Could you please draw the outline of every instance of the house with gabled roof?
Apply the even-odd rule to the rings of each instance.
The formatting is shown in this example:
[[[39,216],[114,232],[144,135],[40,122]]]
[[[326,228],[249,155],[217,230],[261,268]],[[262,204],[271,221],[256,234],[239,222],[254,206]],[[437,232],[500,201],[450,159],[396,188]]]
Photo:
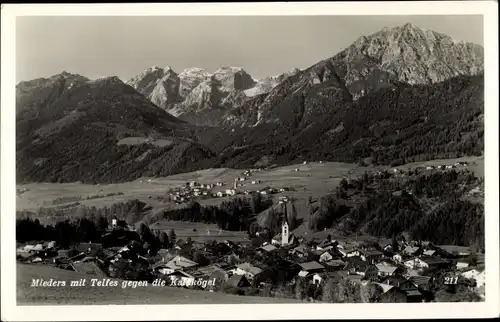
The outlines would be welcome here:
[[[194,276],[187,272],[183,270],[177,270],[166,274],[171,283],[171,285],[179,287],[193,287],[195,283],[194,283],[196,279]]]
[[[429,289],[429,284],[431,280],[431,277],[429,276],[412,276],[407,279],[414,284],[418,289],[427,290]]]
[[[314,273],[312,277],[312,283],[315,285],[320,285],[328,280],[333,280],[337,282],[341,281],[343,278],[343,276],[337,272],[317,272],[319,273]]]
[[[321,272],[325,270],[324,266],[315,261],[309,261],[311,262],[299,263],[299,265],[301,270],[298,274],[299,277],[306,278],[312,277],[313,273]]]
[[[406,299],[407,302],[411,302],[415,303],[416,302],[420,302],[423,300],[423,296],[421,292],[419,291],[417,286],[412,282],[407,280],[399,286],[399,289],[405,293]]]
[[[403,263],[407,268],[412,269],[438,268],[439,267],[447,267],[450,265],[449,262],[440,258],[432,256],[423,256],[419,257],[415,257],[411,259],[404,261]]]
[[[398,287],[403,284],[406,280],[404,277],[396,275],[392,275],[390,276],[386,276],[381,278],[380,283],[393,286]]]
[[[477,269],[475,268],[461,273],[460,275],[461,275],[466,278],[475,280],[476,282],[476,288],[480,288],[485,285],[485,270],[483,269]]]
[[[316,249],[319,250],[328,250],[334,247],[336,248],[338,244],[338,243],[336,240],[326,239],[319,243],[320,244],[316,245]]]
[[[94,261],[88,261],[84,262],[74,262],[70,263],[71,266],[75,272],[76,272],[103,277],[107,277],[106,273],[102,270],[100,266]]]
[[[240,275],[244,275],[249,281],[251,281],[264,271],[260,268],[255,266],[247,262],[237,265],[234,274]]]
[[[199,264],[185,257],[178,255],[177,255],[165,264],[166,267],[171,269],[174,270],[183,270],[185,269],[194,267],[198,265]]]
[[[258,248],[258,249],[267,253],[271,252],[277,249],[274,245],[270,244],[268,244],[263,246],[262,246]]]
[[[306,246],[302,244],[299,245],[291,250],[290,252],[291,254],[300,258],[301,257],[307,256],[308,253],[310,249]]]
[[[414,256],[420,251],[420,247],[413,246],[407,245],[402,251],[403,254],[410,256]]]
[[[224,283],[226,287],[240,288],[241,287],[248,287],[252,285],[245,275],[242,275],[234,274]]]
[[[333,259],[322,263],[325,267],[326,269],[331,270],[341,270],[346,266],[346,262],[345,262],[341,259]]]
[[[390,265],[380,264],[376,264],[375,266],[377,267],[379,274],[379,276],[390,276],[400,274],[404,273],[403,272],[403,270],[399,267]]]
[[[373,264],[377,262],[382,259],[384,255],[381,251],[375,250],[364,250],[360,252],[361,254],[361,256],[360,257],[368,263],[371,264]]]
[[[344,260],[346,263],[344,270],[348,271],[351,274],[358,274],[363,275],[366,270],[368,266],[369,265],[358,256],[352,256],[350,257],[345,257]]]

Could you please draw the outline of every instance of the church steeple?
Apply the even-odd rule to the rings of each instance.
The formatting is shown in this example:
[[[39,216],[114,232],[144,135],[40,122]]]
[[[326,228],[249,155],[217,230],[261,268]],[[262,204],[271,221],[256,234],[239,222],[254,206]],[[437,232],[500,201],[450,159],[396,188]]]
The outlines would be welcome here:
[[[282,225],[282,246],[288,245],[289,241],[289,226],[287,212],[287,203],[285,202],[281,205],[283,205],[284,211],[284,217]]]

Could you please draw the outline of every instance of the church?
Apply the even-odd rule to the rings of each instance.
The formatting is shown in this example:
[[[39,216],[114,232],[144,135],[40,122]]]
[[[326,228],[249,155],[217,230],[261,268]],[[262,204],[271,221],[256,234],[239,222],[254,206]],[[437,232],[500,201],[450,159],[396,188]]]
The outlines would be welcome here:
[[[284,212],[284,218],[282,224],[281,231],[282,232],[273,237],[273,238],[271,242],[273,245],[279,245],[283,247],[296,245],[295,244],[297,243],[297,239],[294,234],[290,232],[290,224],[288,214],[288,208],[292,211],[293,211],[292,207],[287,207],[288,202],[286,202],[281,205],[284,209],[283,214]]]

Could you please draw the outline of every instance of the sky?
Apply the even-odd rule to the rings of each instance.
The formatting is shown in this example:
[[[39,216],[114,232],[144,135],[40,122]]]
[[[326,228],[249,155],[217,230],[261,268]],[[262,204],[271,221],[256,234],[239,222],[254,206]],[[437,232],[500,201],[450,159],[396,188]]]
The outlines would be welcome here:
[[[30,16],[16,17],[16,82],[42,77],[49,77],[64,71],[79,74],[92,79],[105,76],[116,76],[126,80],[153,66],[163,67],[169,66],[178,73],[189,67],[197,67],[213,72],[223,66],[242,67],[256,79],[279,74],[294,68],[306,68],[321,60],[332,56],[348,46],[362,35],[368,35],[386,27],[400,26],[409,22],[421,28],[434,30],[448,35],[455,39],[483,45],[483,19],[481,15],[444,16],[439,15],[427,16],[377,16],[176,16]]]

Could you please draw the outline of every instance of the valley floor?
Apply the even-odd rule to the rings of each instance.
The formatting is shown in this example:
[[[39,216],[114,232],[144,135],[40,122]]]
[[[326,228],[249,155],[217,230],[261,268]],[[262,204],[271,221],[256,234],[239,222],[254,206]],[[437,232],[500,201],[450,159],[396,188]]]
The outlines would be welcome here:
[[[154,208],[172,207],[173,205],[162,200],[169,189],[183,185],[190,181],[197,181],[201,183],[208,183],[225,182],[225,187],[215,187],[212,192],[224,191],[232,186],[234,178],[239,177],[244,170],[230,169],[207,169],[198,171],[159,178],[142,178],[131,182],[112,184],[93,185],[77,183],[36,183],[17,185],[18,193],[16,203],[17,210],[35,210],[41,207],[69,207],[79,205],[102,207],[132,199],[138,199],[147,203]],[[270,187],[278,189],[284,187],[292,188],[296,190],[286,192],[287,196],[300,200],[305,200],[310,196],[316,198],[326,194],[335,189],[342,178],[351,176],[355,178],[367,171],[378,171],[387,169],[387,166],[367,167],[360,167],[354,164],[331,162],[313,162],[306,164],[302,164],[280,167],[260,172],[253,173],[238,189],[242,191],[247,190],[257,190],[266,187]],[[484,176],[484,157],[465,157],[458,159],[446,159],[414,163],[396,167],[400,169],[452,164],[459,161],[466,161],[479,178]],[[200,205],[215,205],[231,197],[199,199]],[[250,183],[259,179],[260,183],[254,184]]]

